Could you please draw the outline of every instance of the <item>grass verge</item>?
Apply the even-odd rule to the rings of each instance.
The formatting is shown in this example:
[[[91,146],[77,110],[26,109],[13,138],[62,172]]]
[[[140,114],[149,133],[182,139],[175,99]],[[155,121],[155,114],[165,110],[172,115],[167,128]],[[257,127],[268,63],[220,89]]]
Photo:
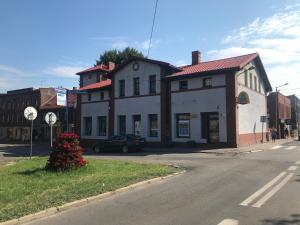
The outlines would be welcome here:
[[[47,158],[41,157],[30,160],[22,160],[13,165],[7,166],[0,166],[0,222],[16,218],[48,208],[61,205],[65,203],[91,196],[114,190],[143,180],[166,175],[177,171],[175,168],[167,166],[154,164],[142,164],[133,162],[112,160],[104,160],[88,159],[89,163],[86,167],[65,172],[46,172],[44,168]]]

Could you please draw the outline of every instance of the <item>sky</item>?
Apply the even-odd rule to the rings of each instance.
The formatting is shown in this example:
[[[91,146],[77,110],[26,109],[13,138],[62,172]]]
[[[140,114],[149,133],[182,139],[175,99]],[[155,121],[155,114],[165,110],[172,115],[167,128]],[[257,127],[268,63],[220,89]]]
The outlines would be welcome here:
[[[0,0],[0,93],[15,89],[30,87],[56,87],[61,86],[69,88],[78,85],[78,77],[75,73],[94,65],[100,54],[109,49],[122,49],[128,46],[136,48],[146,54],[148,46],[155,4],[155,0],[105,0],[48,0]],[[151,48],[149,58],[165,61],[178,66],[191,63],[191,51],[200,50],[202,54],[202,60],[205,61],[251,53],[258,52],[261,57],[273,88],[288,82],[287,86],[281,88],[281,92],[285,94],[296,94],[300,96],[300,0],[228,0],[224,1],[216,0],[159,0]]]

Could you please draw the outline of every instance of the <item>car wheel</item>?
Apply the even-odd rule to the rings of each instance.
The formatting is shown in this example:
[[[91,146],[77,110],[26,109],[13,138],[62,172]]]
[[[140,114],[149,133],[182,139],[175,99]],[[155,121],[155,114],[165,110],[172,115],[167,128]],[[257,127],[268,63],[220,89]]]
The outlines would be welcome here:
[[[102,147],[101,149],[100,145],[96,145],[93,147],[93,151],[96,153],[100,153],[102,151]]]
[[[124,153],[128,153],[129,149],[128,150],[128,146],[123,146],[122,149],[123,154]]]

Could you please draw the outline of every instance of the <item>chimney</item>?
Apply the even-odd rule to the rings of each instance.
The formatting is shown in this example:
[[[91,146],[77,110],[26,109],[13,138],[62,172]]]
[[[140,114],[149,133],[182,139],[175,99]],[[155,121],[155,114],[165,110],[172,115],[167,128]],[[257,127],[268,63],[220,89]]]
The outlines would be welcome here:
[[[109,71],[113,70],[115,67],[115,63],[113,62],[108,62],[108,67]]]
[[[192,65],[195,65],[201,63],[201,52],[197,50],[198,51],[193,51],[192,54]]]

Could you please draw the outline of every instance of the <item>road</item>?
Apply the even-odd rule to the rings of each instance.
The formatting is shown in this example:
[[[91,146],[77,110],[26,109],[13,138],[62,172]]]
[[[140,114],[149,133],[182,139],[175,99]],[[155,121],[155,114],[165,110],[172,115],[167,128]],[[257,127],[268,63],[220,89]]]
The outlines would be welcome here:
[[[300,224],[300,143],[295,141],[281,145],[271,147],[267,150],[254,152],[248,154],[226,155],[219,155],[198,153],[176,154],[149,154],[145,156],[97,156],[101,158],[123,158],[131,160],[181,164],[188,169],[186,173],[159,183],[153,184],[111,197],[107,199],[81,207],[72,209],[50,217],[30,223],[32,225],[76,224],[97,225],[127,225],[131,224],[144,225],[154,224],[159,225],[232,225],[236,224],[245,225],[281,225]]]

